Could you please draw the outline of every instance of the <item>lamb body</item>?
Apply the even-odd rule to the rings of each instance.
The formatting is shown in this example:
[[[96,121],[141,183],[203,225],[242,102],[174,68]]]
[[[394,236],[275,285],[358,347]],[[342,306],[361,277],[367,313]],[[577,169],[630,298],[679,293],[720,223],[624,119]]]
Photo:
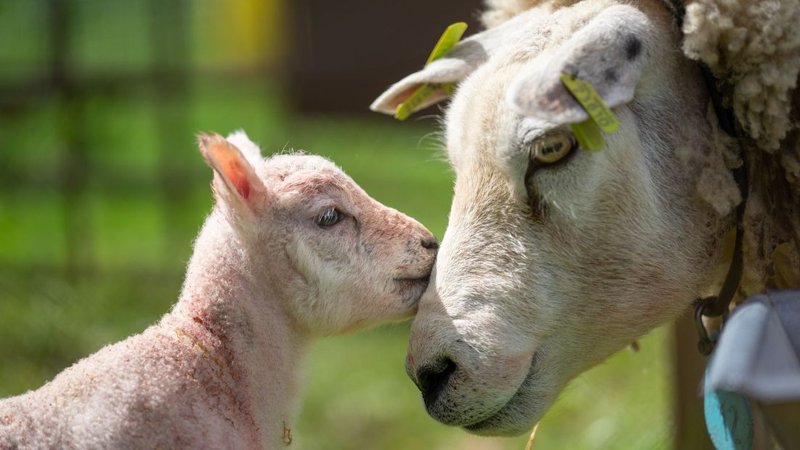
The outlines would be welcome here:
[[[0,448],[278,448],[292,443],[291,428],[298,409],[303,359],[310,341],[315,337],[349,331],[382,321],[406,318],[412,314],[425,287],[435,257],[436,241],[420,223],[373,200],[336,166],[322,157],[306,155],[282,155],[263,160],[257,147],[241,131],[225,139],[215,135],[201,135],[200,151],[214,169],[215,206],[197,238],[180,298],[171,311],[144,332],[107,347],[69,367],[40,389],[0,401]]]

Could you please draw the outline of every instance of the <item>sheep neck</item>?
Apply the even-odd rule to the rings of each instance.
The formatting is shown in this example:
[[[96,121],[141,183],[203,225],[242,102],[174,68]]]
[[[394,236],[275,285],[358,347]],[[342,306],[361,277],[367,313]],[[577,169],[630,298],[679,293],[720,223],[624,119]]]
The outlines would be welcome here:
[[[219,373],[234,385],[239,407],[248,410],[256,438],[267,449],[291,442],[291,428],[299,406],[297,400],[300,396],[300,381],[309,339],[294,326],[275,289],[258,280],[251,274],[253,263],[227,223],[219,214],[211,214],[197,240],[180,299],[170,316],[177,320],[174,325],[177,333],[181,334],[216,366],[220,368]]]

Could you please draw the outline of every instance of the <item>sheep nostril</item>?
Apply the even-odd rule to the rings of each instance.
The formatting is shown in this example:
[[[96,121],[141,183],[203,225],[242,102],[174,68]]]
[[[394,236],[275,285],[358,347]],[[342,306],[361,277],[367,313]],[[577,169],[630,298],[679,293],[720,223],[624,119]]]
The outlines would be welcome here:
[[[449,358],[446,357],[441,360],[433,364],[420,367],[417,372],[417,384],[422,394],[424,403],[428,406],[436,402],[442,392],[447,386],[450,379],[457,369],[457,365]]]
[[[437,238],[430,236],[432,237],[426,237],[421,239],[421,244],[423,248],[431,250],[435,250],[438,249],[439,245],[436,239]]]

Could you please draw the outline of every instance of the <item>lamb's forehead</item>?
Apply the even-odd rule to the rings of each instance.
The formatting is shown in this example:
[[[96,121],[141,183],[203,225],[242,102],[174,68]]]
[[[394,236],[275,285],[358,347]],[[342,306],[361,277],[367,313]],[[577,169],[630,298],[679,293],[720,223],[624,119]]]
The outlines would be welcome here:
[[[330,160],[322,156],[302,153],[275,155],[266,160],[263,169],[264,174],[267,179],[278,179],[285,183],[302,183],[306,181],[315,181],[326,180],[338,184],[355,184],[353,180],[340,168]]]

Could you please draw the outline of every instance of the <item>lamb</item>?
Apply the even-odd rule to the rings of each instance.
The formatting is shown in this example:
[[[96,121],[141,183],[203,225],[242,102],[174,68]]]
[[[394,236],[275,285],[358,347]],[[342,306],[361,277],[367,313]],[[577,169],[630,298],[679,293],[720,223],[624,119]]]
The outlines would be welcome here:
[[[212,168],[215,205],[198,236],[179,300],[161,320],[140,334],[104,348],[63,371],[42,388],[0,402],[0,448],[279,448],[292,444],[292,428],[298,408],[304,356],[313,338],[356,330],[384,321],[410,318],[427,284],[438,246],[433,235],[417,221],[372,199],[334,164],[322,157],[302,154],[280,155],[263,160],[258,149],[242,131],[225,138],[207,133],[199,136],[200,153]]]
[[[488,28],[460,42],[446,54],[394,84],[373,103],[372,110],[390,114],[423,84],[434,94],[413,104],[423,108],[453,95],[444,118],[446,153],[456,175],[452,207],[433,277],[412,325],[407,372],[420,388],[429,414],[443,423],[487,435],[522,434],[541,419],[567,382],[650,330],[686,311],[695,300],[717,295],[731,261],[724,257],[731,233],[741,224],[743,273],[735,301],[766,289],[800,288],[800,95],[796,89],[800,63],[800,6],[797,1],[679,0],[491,0],[483,19]],[[570,128],[589,116],[561,82],[563,74],[589,82],[620,121],[618,132],[607,135],[601,151],[583,151]],[[729,134],[723,109],[712,101],[717,90],[733,112],[735,133]]]

